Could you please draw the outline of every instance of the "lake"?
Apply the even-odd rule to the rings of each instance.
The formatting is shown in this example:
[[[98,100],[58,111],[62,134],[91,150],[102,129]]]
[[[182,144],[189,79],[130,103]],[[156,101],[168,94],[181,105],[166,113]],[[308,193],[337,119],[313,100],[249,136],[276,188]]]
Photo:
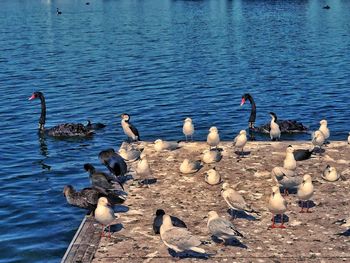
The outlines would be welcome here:
[[[316,130],[322,118],[327,119],[331,130],[331,140],[345,140],[350,130],[348,119],[350,112],[349,74],[350,70],[350,1],[333,0],[328,3],[332,9],[322,9],[327,1],[210,0],[204,1],[158,0],[105,0],[97,1],[63,0],[1,0],[0,5],[0,83],[1,96],[0,113],[2,126],[0,139],[1,159],[0,210],[2,225],[0,232],[0,262],[59,262],[86,212],[67,205],[62,192],[64,185],[70,184],[79,189],[89,185],[88,176],[82,166],[89,161],[101,169],[97,156],[100,150],[111,147],[117,148],[125,138],[120,125],[120,113],[129,112],[143,139],[153,141],[159,138],[174,140],[183,139],[182,122],[185,117],[192,117],[196,129],[195,140],[205,140],[210,125],[218,126],[222,140],[232,140],[239,130],[247,128],[250,109],[250,104],[240,107],[241,96],[248,92],[252,94],[257,105],[257,125],[271,121],[268,112],[273,111],[282,119],[295,119]],[[96,133],[92,139],[68,141],[38,137],[37,130],[40,108],[40,102],[27,100],[36,89],[45,93],[47,108],[47,127],[64,122],[84,122],[88,119],[107,124],[105,129]],[[292,140],[310,140],[310,134],[281,137]],[[56,7],[63,12],[56,16]],[[261,141],[269,137],[258,137]]]

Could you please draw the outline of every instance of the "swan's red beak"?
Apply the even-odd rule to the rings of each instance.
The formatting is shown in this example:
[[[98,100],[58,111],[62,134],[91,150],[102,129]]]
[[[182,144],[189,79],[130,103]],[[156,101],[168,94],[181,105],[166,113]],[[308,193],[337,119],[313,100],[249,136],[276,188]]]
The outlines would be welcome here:
[[[36,98],[35,94],[34,94],[27,100],[32,100]]]
[[[240,106],[244,105],[245,101],[246,101],[245,98],[242,98]]]

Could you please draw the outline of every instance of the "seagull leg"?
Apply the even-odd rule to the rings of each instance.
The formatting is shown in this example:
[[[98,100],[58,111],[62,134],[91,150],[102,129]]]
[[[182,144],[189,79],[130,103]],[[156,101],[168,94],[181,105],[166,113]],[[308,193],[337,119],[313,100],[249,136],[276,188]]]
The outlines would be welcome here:
[[[313,212],[309,210],[309,200],[306,201],[307,205],[307,208],[306,213],[311,213]]]
[[[188,142],[188,138],[186,134],[185,136],[186,140],[186,142]]]
[[[111,238],[111,232],[110,227],[111,229],[110,225],[108,225],[109,237],[110,240]]]
[[[101,237],[104,237],[104,225],[102,223],[102,228]]]
[[[301,202],[301,205],[302,209],[298,212],[300,213],[304,213],[305,212],[304,209],[304,201],[303,200],[299,201]]]
[[[287,188],[285,188],[284,191],[284,196],[289,196],[289,192]]]
[[[284,226],[283,215],[282,213],[281,216],[281,225],[278,227],[283,229],[287,227]]]
[[[275,216],[276,215],[272,214],[272,218],[271,221],[273,222],[272,225],[268,228],[273,228],[271,229],[276,228],[278,227],[275,225]]]

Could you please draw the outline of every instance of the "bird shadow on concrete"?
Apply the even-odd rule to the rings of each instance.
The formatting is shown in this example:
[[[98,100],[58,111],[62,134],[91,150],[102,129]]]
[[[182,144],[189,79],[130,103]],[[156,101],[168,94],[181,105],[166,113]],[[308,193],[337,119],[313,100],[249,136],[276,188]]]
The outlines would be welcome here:
[[[247,249],[248,247],[242,243],[237,239],[235,238],[231,238],[224,241],[221,240],[216,237],[217,236],[212,235],[211,237],[212,241],[218,244],[221,244],[227,246],[232,246]]]
[[[145,185],[151,185],[156,183],[157,181],[157,179],[155,178],[147,178],[145,179],[141,181],[140,180],[140,184]]]
[[[122,184],[125,184],[127,181],[132,180],[134,179],[132,175],[131,174],[127,174],[129,175],[119,176],[117,177],[117,181]]]
[[[119,206],[116,206],[113,208],[114,212],[119,213],[124,213],[129,211],[129,208],[127,206],[121,205],[117,205]]]
[[[259,219],[243,211],[231,209],[229,209],[228,208],[227,213],[231,215],[232,219],[243,219],[253,221],[257,220]]]
[[[280,213],[279,215],[275,215],[274,217],[275,223],[282,223],[282,217],[283,215],[283,223],[285,223],[289,222],[289,217],[287,215],[283,214],[281,217]],[[273,221],[272,218],[271,221]]]
[[[249,151],[242,151],[244,152],[238,151],[233,152],[239,157],[241,158],[245,158],[247,156],[251,154],[251,152]]]
[[[169,254],[173,257],[182,259],[187,258],[194,258],[203,259],[207,260],[210,256],[209,254],[205,253],[200,253],[192,251],[175,252],[175,251],[169,248],[168,249]]]
[[[325,149],[319,148],[320,147],[315,147],[315,149],[313,151],[313,155],[316,155],[319,154],[317,155],[325,153]]]
[[[309,209],[314,207],[317,205],[311,200],[310,200],[303,202],[299,200],[298,202],[298,206],[301,208],[309,208]]]
[[[290,194],[297,194],[297,188],[287,188],[289,189],[282,187],[280,187],[280,192],[284,197],[288,197]],[[283,194],[285,193],[285,189],[286,190],[288,191],[288,195]]]
[[[124,228],[122,224],[120,223],[116,223],[118,224],[111,225],[111,226],[110,228],[112,233],[118,232],[122,230]]]
[[[340,233],[337,233],[334,235],[343,236],[349,237],[350,235],[350,229],[349,229],[345,231]]]

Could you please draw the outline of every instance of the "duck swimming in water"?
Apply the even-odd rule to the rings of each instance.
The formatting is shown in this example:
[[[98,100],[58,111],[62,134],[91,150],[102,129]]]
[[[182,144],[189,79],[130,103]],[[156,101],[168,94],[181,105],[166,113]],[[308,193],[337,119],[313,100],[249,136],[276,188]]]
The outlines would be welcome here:
[[[60,124],[48,129],[45,128],[46,116],[46,107],[45,98],[42,92],[37,91],[32,94],[32,96],[28,99],[31,100],[39,98],[41,102],[41,115],[39,121],[39,132],[42,133],[48,134],[49,136],[60,137],[83,137],[90,136],[93,134],[93,130],[87,129],[84,124],[78,123],[68,123]]]
[[[256,105],[252,96],[248,93],[247,93],[242,96],[241,105],[242,107],[248,99],[251,105],[251,113],[249,119],[249,129],[255,132],[262,133],[267,133],[267,135],[270,131],[270,123],[268,123],[259,127],[255,127],[256,113]],[[281,133],[294,133],[307,132],[308,128],[301,123],[294,120],[277,120],[277,123],[279,126]]]

